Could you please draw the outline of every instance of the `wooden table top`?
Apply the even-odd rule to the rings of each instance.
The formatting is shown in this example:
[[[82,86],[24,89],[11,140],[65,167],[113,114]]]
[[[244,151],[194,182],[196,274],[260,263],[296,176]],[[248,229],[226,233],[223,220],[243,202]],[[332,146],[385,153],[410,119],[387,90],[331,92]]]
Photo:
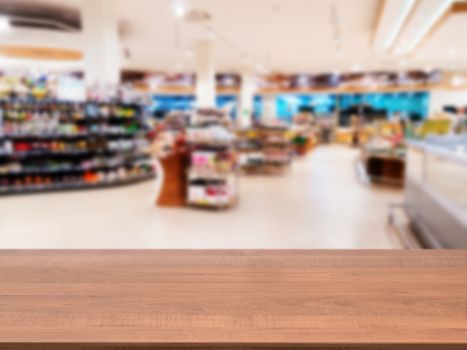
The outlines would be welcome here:
[[[467,251],[329,251],[235,250],[231,251],[135,250],[71,250],[2,250],[0,254],[0,345],[33,343],[48,344],[68,343],[83,344],[210,345],[253,345],[388,346],[435,344],[445,349],[467,345]]]

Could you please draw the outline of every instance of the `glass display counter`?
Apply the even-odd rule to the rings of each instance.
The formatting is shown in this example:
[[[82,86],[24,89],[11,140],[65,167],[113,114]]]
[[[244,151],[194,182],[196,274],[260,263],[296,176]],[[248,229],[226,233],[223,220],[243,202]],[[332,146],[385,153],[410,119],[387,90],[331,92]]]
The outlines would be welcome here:
[[[425,142],[410,141],[408,146],[405,200],[411,223],[420,239],[425,246],[432,248],[467,248],[467,136],[462,136],[428,138]]]

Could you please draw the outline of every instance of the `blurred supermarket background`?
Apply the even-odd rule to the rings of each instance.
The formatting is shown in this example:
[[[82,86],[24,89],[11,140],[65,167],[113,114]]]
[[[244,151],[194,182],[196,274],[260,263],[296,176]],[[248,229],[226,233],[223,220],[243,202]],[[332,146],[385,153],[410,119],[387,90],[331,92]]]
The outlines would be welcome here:
[[[233,1],[195,0],[0,0],[0,248],[463,248],[467,248],[467,51],[462,39],[467,33],[467,2],[448,0],[245,0]]]

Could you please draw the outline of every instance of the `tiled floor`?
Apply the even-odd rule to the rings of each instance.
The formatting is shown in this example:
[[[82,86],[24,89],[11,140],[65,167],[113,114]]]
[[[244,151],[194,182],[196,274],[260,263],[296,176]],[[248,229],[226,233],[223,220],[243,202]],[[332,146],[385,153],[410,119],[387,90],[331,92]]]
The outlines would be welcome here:
[[[354,164],[357,152],[342,146],[328,146],[319,148],[306,159],[295,162],[290,173],[285,176],[264,176],[242,177],[240,185],[241,198],[237,208],[220,212],[191,209],[163,209],[154,206],[157,185],[154,181],[122,188],[114,189],[7,197],[0,197],[0,248],[284,248],[400,248],[399,243],[386,228],[387,204],[401,202],[401,191],[376,188],[360,183],[357,179]]]

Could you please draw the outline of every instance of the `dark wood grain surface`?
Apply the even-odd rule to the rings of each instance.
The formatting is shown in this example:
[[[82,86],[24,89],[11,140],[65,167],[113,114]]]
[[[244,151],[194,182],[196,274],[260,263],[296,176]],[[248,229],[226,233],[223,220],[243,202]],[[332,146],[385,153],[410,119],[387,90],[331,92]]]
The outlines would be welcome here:
[[[467,342],[467,251],[257,251],[152,251],[148,250],[120,251],[49,251],[25,250],[19,251],[0,251],[0,349],[23,349],[25,345],[39,345],[49,349],[66,349],[65,345],[75,349],[91,349],[85,344],[115,349],[135,345],[150,348],[168,346],[237,347],[260,346],[316,346],[323,349],[337,348],[394,349],[431,349],[464,349]]]

